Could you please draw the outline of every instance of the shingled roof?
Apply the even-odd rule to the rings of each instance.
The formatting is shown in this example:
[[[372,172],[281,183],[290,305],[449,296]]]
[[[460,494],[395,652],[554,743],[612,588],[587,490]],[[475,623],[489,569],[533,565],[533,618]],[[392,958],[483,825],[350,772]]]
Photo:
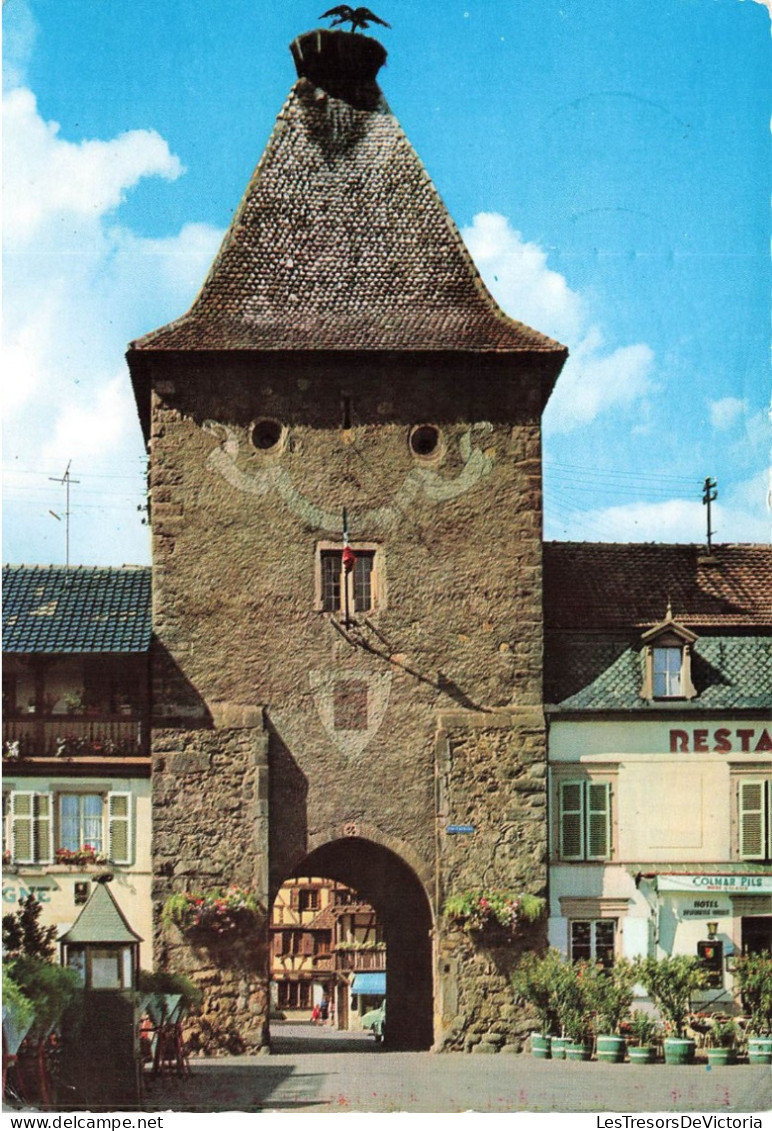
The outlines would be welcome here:
[[[71,928],[59,940],[69,945],[89,943],[94,944],[104,943],[119,944],[142,942],[142,938],[131,928],[116,900],[106,883],[96,882],[93,887],[91,894]]]
[[[149,567],[106,568],[102,567],[4,566],[3,574],[3,652],[8,653],[141,653],[149,650],[151,635],[151,571]]]
[[[292,46],[297,60],[313,47],[317,63],[294,86],[200,293],[188,314],[132,343],[131,351],[312,350],[528,351],[565,357],[565,347],[505,315],[484,286],[458,232],[421,163],[373,80],[367,97],[367,84],[355,86],[356,97],[346,95],[343,82],[316,85],[328,78],[341,51],[365,51],[370,38],[339,31],[309,32]]]
[[[704,546],[681,544],[651,544],[571,543],[547,542],[544,547],[544,611],[546,628],[587,630],[645,628],[662,622],[670,605],[674,620],[690,628],[711,627],[772,627],[772,545],[716,545],[708,556]]]
[[[772,546],[720,545],[708,556],[704,547],[691,545],[640,544],[548,543],[544,544],[545,700],[565,711],[621,711],[638,713],[652,708],[650,702],[641,698],[642,670],[642,633],[663,621],[670,605],[673,619],[698,633],[692,649],[692,677],[697,697],[678,702],[679,711],[734,710],[770,711],[772,694]]]

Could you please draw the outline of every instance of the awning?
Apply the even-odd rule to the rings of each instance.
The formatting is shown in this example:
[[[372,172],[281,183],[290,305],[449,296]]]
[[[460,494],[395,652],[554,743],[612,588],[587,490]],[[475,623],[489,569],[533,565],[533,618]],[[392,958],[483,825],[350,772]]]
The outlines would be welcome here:
[[[378,996],[384,997],[386,993],[386,976],[385,972],[374,972],[370,973],[356,973],[351,984],[351,992],[354,994],[360,994]]]

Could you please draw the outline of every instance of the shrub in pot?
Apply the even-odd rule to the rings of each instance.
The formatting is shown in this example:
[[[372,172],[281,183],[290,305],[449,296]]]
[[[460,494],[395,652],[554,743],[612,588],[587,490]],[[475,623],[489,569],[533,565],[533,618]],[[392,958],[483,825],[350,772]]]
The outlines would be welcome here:
[[[642,983],[658,1009],[671,1035],[666,1036],[664,1043],[665,1062],[674,1064],[687,1063],[694,1059],[695,1041],[685,1036],[686,1021],[691,1009],[692,994],[706,985],[707,975],[698,958],[682,955],[677,955],[658,959],[651,957],[638,959],[634,965],[635,978]]]
[[[714,1065],[724,1065],[736,1062],[736,1047],[738,1036],[738,1029],[735,1021],[731,1019],[719,1019],[714,1022],[709,1031],[709,1039],[710,1043],[707,1052],[708,1063]]]
[[[742,956],[737,961],[734,973],[734,986],[741,1005],[748,1016],[746,1031],[748,1038],[748,1058],[750,1063],[772,1064],[772,955],[759,953]]]
[[[628,1055],[631,1063],[652,1063],[655,1059],[655,1043],[658,1032],[658,1026],[654,1017],[642,1010],[635,1010],[631,1014],[624,1027],[627,1035],[628,1049]]]
[[[550,1057],[550,1039],[560,1033],[560,1004],[566,982],[571,975],[570,969],[563,957],[556,949],[551,949],[543,957],[531,952],[523,956],[512,973],[511,981],[517,1000],[530,1005],[538,1017],[539,1031],[532,1036],[532,1050],[538,1058]]]
[[[632,1004],[635,975],[631,962],[621,958],[610,968],[597,967],[595,975],[587,984],[589,1004],[594,1008],[598,1060],[613,1063],[620,1063],[624,1061],[627,1046],[620,1030]]]

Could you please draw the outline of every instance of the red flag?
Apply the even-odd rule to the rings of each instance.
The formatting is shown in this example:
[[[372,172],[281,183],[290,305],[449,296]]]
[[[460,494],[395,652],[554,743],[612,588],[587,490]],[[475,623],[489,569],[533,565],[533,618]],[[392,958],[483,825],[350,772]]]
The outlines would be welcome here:
[[[342,554],[342,560],[344,569],[346,573],[350,573],[354,566],[356,560],[356,556],[354,552],[347,543],[344,547]]]

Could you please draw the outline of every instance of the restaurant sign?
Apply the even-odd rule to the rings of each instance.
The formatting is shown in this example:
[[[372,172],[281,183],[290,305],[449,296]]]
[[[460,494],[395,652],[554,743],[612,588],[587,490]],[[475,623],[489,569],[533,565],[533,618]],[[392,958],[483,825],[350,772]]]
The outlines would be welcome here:
[[[695,874],[682,874],[670,873],[657,875],[657,888],[659,892],[719,892],[729,895],[739,895],[772,893],[772,874],[719,874],[715,873]]]

